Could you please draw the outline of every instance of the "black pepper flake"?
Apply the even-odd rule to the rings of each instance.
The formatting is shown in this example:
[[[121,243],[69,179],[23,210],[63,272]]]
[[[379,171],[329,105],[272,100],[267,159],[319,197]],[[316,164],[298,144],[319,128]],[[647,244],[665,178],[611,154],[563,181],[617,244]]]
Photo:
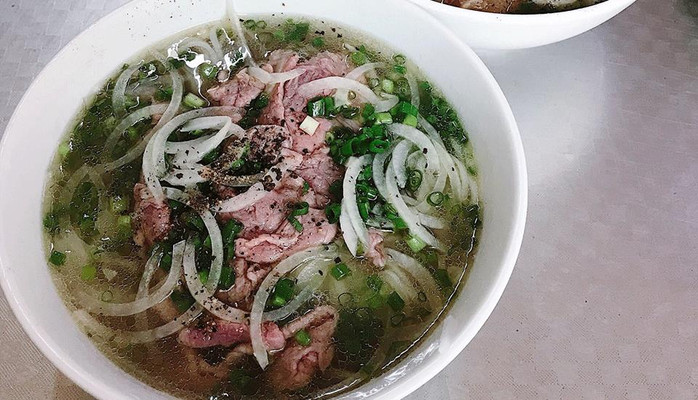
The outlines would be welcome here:
[[[428,153],[428,149],[427,148],[423,148],[422,152],[424,153],[422,154],[427,154]]]

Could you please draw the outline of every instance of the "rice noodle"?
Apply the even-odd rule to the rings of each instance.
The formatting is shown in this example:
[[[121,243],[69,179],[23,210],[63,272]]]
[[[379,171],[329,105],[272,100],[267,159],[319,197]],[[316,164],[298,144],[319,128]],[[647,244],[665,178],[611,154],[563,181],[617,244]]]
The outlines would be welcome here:
[[[326,275],[324,276],[316,275],[306,285],[292,300],[282,307],[278,309],[263,313],[263,321],[277,321],[286,318],[295,312],[305,303],[310,299],[322,284]]]
[[[365,155],[360,157],[350,157],[346,164],[346,170],[343,182],[343,192],[342,207],[344,207],[347,213],[352,226],[364,251],[368,250],[369,238],[368,230],[359,212],[356,196],[356,186],[358,178],[361,173],[363,168],[371,163],[371,155]],[[349,249],[355,257],[358,252],[357,248]]]
[[[212,314],[219,318],[233,322],[243,322],[247,317],[247,313],[239,309],[230,306],[215,297],[214,291],[203,285],[197,272],[195,261],[195,247],[191,239],[186,242],[183,262],[185,279],[190,293],[195,300],[199,304]],[[207,280],[207,287],[209,282]]]
[[[138,70],[140,66],[140,62],[127,67],[119,76],[116,81],[114,87],[112,97],[112,104],[114,112],[117,116],[122,115],[125,111],[125,91],[129,81],[134,72]]]
[[[165,300],[171,293],[178,283],[182,268],[182,257],[184,242],[179,242],[173,246],[173,260],[166,280],[156,289],[150,294],[142,298],[138,298],[132,302],[122,303],[112,303],[96,300],[91,296],[79,291],[76,295],[82,307],[91,312],[109,316],[127,316],[137,314],[149,309]],[[139,287],[140,293],[143,286],[147,291],[147,285],[154,272],[157,268],[162,257],[162,252],[156,252],[149,259],[146,264],[144,274]]]
[[[240,19],[235,9],[235,0],[227,0],[227,16],[231,23],[236,33],[237,38],[240,42],[240,47],[243,51],[244,60],[247,65],[251,67],[256,67],[258,66],[254,60],[244,35],[244,31],[240,22]]]
[[[125,130],[141,120],[150,117],[154,114],[160,114],[166,111],[169,106],[166,104],[157,104],[144,107],[130,114],[120,122],[110,134],[105,143],[105,149],[109,152],[112,150]]]
[[[270,85],[281,83],[297,78],[305,72],[305,68],[300,67],[286,72],[274,73],[268,72],[261,68],[257,67],[248,67],[248,74],[253,77],[265,84]]]
[[[393,268],[402,269],[414,279],[421,287],[428,298],[433,312],[437,312],[443,308],[443,304],[441,300],[440,292],[435,280],[429,271],[415,259],[404,254],[396,250],[388,248],[386,251],[386,264]]]
[[[395,209],[400,217],[402,218],[412,234],[417,236],[425,242],[433,247],[443,251],[446,247],[421,224],[419,217],[412,212],[406,204],[400,193],[397,185],[392,160],[387,168],[386,177],[386,188],[388,196],[386,198]]]
[[[209,210],[202,208],[195,209],[201,217],[205,225],[211,240],[211,265],[207,282],[205,287],[209,292],[214,292],[218,285],[221,273],[224,253],[223,252],[222,235],[220,229],[216,220]],[[184,203],[189,202],[189,196],[180,190],[173,188],[165,188],[165,194],[167,198]]]
[[[307,261],[311,259],[325,259],[329,260],[333,259],[336,252],[336,245],[323,245],[298,252],[288,257],[276,265],[265,278],[256,293],[254,299],[250,315],[250,333],[252,346],[254,355],[262,369],[265,369],[269,363],[267,351],[262,334],[262,325],[264,308],[272,290],[273,286],[277,283],[280,278]]]

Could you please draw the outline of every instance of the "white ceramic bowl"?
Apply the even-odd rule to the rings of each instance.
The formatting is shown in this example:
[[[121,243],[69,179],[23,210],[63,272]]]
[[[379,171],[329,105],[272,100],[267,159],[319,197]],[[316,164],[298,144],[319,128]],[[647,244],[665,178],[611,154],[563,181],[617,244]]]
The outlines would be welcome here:
[[[76,326],[54,287],[43,251],[41,206],[47,168],[61,138],[87,97],[98,89],[109,75],[138,52],[188,28],[224,18],[224,0],[195,0],[184,2],[161,0],[141,0],[122,7],[83,32],[60,52],[31,85],[8,124],[0,150],[0,275],[5,295],[22,326],[43,353],[66,375],[94,396],[103,399],[165,399],[171,397],[136,380],[111,363]],[[523,235],[527,198],[525,161],[518,131],[511,111],[498,85],[478,57],[435,20],[416,6],[400,0],[355,0],[350,3],[340,0],[238,0],[238,9],[242,14],[279,13],[308,15],[354,27],[380,38],[415,61],[456,107],[471,137],[479,163],[482,199],[484,203],[484,225],[478,254],[469,279],[451,311],[434,332],[401,366],[361,387],[361,393],[375,399],[396,399],[407,395],[443,369],[466,345],[482,326],[496,305],[512,272]],[[372,15],[391,15],[391,18],[368,18],[366,12],[369,8]],[[345,397],[356,398],[360,393],[354,392]]]
[[[535,47],[565,40],[585,32],[603,23],[619,13],[636,1],[634,0],[610,0],[591,6],[568,11],[542,14],[500,14],[464,9],[439,3],[432,0],[411,0],[435,16],[469,45],[477,49],[518,49]]]

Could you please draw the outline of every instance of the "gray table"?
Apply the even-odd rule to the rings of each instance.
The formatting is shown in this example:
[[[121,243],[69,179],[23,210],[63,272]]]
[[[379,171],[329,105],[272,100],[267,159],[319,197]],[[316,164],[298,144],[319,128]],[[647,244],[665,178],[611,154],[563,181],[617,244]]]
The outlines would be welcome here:
[[[698,2],[694,0],[640,0],[633,7],[605,25],[572,40],[532,50],[482,54],[507,95],[521,130],[529,168],[530,200],[528,224],[518,264],[504,296],[486,325],[462,354],[443,372],[409,398],[414,399],[698,399],[698,118]],[[49,3],[25,0],[0,0],[0,133],[30,81],[69,39],[125,1],[67,0]],[[44,360],[22,331],[0,295],[0,399],[75,399],[90,398]]]

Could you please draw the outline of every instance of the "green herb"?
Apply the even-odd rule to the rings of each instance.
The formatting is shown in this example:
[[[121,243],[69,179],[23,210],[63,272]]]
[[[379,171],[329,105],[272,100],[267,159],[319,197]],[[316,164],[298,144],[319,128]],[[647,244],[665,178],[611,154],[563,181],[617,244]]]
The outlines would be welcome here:
[[[182,102],[186,106],[193,109],[204,107],[207,104],[205,100],[192,93],[187,93],[184,97]]]
[[[311,43],[312,45],[313,46],[317,48],[323,47],[325,44],[324,39],[321,37],[317,37],[313,39]]]
[[[351,275],[351,271],[347,265],[343,263],[339,263],[332,267],[330,272],[333,277],[338,281],[343,279]]]
[[[173,302],[179,312],[182,313],[186,311],[193,305],[195,301],[193,297],[187,292],[183,292],[178,290],[174,290],[170,296],[170,298]]]
[[[398,312],[402,310],[404,308],[405,304],[404,300],[401,297],[397,292],[394,291],[388,295],[387,299],[387,303],[394,311]]]
[[[62,266],[65,262],[67,257],[64,253],[57,251],[53,250],[50,255],[49,260],[50,263],[55,265],[58,266]]]
[[[406,185],[407,190],[414,192],[418,190],[421,185],[423,178],[422,173],[418,170],[409,170]]]
[[[207,80],[212,80],[216,78],[219,71],[218,67],[209,63],[204,63],[200,65],[200,72],[203,77]]]
[[[444,201],[445,197],[444,193],[440,192],[436,191],[438,192],[433,192],[428,195],[427,198],[427,203],[435,207],[442,205]]]
[[[84,281],[88,282],[94,280],[96,277],[97,273],[97,269],[95,265],[93,264],[88,264],[84,266],[83,266],[81,271],[80,278]]]
[[[302,346],[306,347],[310,345],[312,341],[312,339],[310,335],[306,330],[302,329],[297,332],[294,336],[296,342]]]
[[[379,292],[381,288],[383,285],[383,280],[377,275],[368,275],[366,279],[366,284],[369,288],[375,292]]]
[[[325,213],[330,224],[333,224],[338,222],[341,214],[341,205],[336,203],[332,203],[325,208]]]
[[[418,253],[423,249],[426,247],[426,243],[420,238],[417,236],[413,235],[409,235],[405,240],[408,245],[413,252]]]
[[[219,282],[218,287],[221,290],[227,290],[231,288],[235,282],[235,274],[232,268],[228,266],[222,266],[221,273]]]
[[[57,215],[53,212],[50,212],[45,215],[43,222],[43,225],[46,230],[50,233],[54,233],[58,231],[59,227],[59,219]]]

